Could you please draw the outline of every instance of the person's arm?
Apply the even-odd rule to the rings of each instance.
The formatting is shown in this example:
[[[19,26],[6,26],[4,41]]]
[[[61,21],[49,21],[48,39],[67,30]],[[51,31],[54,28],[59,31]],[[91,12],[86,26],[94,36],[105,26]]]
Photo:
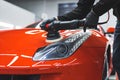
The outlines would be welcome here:
[[[95,27],[96,27],[98,23],[99,17],[100,16],[106,12],[110,9],[116,6],[117,4],[117,2],[118,4],[120,0],[100,0],[97,4],[93,6],[93,7],[86,17],[85,26],[83,27],[92,27],[90,26]],[[85,31],[85,30],[84,29],[84,31]]]
[[[93,6],[93,11],[99,16],[100,16],[105,13],[112,8],[116,6],[116,4],[120,2],[120,0],[100,0],[97,4]]]
[[[61,16],[56,17],[59,19],[57,20],[63,21],[67,21],[75,19],[82,19],[86,17],[86,16],[89,12],[93,6],[95,0],[79,0],[77,4],[77,7],[75,9],[68,13]]]

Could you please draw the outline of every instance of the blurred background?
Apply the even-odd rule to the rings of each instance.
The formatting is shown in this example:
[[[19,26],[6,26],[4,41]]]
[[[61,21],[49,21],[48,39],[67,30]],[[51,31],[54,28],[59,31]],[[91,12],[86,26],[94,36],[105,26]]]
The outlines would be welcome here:
[[[25,26],[37,21],[53,17],[60,15],[62,15],[70,11],[76,7],[78,0],[0,0],[0,28],[2,29],[3,25],[5,27],[14,28],[18,28],[25,27]],[[114,17],[112,13],[112,8],[110,11],[110,19],[108,23],[103,25],[102,25],[105,30],[108,28],[106,27],[112,26],[114,27],[116,22],[116,18]],[[107,15],[108,17],[107,13],[105,14],[104,15],[100,17],[100,22],[106,21],[107,19]],[[100,0],[96,0],[95,4],[98,1]]]

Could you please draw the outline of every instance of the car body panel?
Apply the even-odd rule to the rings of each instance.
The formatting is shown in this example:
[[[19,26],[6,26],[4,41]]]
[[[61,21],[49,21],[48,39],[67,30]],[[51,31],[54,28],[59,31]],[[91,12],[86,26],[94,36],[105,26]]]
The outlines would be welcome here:
[[[21,75],[40,74],[41,78],[40,80],[83,80],[102,80],[103,66],[105,57],[106,45],[108,41],[103,35],[96,30],[87,30],[93,33],[92,34],[72,55],[66,58],[55,60],[34,61],[33,60],[32,58],[38,48],[46,46],[53,43],[47,43],[46,40],[46,36],[47,32],[40,29],[30,28],[23,28],[25,29],[10,30],[6,30],[0,31],[1,38],[0,39],[0,74],[13,74]],[[76,33],[83,30],[63,30],[59,33],[63,36],[63,40],[64,39],[71,35]]]

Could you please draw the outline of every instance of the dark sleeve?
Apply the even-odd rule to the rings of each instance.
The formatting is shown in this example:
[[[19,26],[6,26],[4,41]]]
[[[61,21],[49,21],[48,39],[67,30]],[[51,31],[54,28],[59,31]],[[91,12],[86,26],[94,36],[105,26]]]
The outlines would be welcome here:
[[[75,9],[68,13],[61,16],[58,16],[58,20],[63,21],[67,21],[75,19],[82,19],[86,17],[86,16],[89,12],[93,6],[95,0],[79,0],[77,4],[77,7]]]
[[[97,4],[93,6],[93,11],[99,16],[100,16],[106,12],[110,9],[116,6],[116,5],[120,0],[100,0]]]

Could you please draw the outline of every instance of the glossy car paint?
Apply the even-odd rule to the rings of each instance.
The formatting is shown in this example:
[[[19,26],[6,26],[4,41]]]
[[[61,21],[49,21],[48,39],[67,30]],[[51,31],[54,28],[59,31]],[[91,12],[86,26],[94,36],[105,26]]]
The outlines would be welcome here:
[[[108,40],[98,31],[96,30],[88,30],[92,32],[92,34],[74,53],[74,54],[69,57],[57,60],[36,61],[33,61],[32,58],[35,52],[38,48],[46,46],[53,43],[47,43],[46,40],[46,32],[42,30],[33,28],[26,28],[26,29],[6,30],[4,30],[0,31],[0,74],[15,74],[20,75],[39,74],[40,76],[40,80],[102,80],[103,67],[105,56],[106,47],[107,43]],[[63,37],[63,39],[79,31],[80,30],[64,30],[66,31],[61,31],[60,33]]]

